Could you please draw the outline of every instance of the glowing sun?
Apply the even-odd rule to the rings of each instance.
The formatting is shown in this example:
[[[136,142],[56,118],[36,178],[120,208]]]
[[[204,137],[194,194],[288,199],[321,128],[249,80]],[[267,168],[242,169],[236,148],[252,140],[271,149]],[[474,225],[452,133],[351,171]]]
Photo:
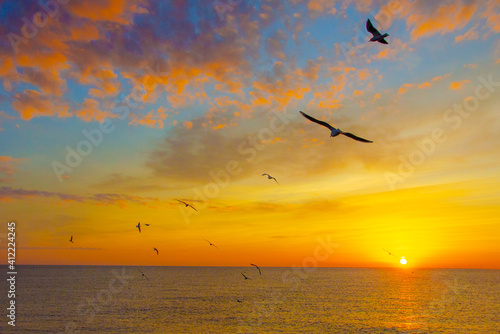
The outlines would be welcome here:
[[[402,265],[406,265],[407,263],[407,261],[403,256],[400,261],[400,262]]]

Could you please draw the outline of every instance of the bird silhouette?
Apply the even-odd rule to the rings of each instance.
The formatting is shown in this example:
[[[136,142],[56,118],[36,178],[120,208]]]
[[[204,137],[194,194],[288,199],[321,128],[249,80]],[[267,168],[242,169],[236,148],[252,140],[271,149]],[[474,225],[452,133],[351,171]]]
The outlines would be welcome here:
[[[383,248],[384,251],[388,252],[388,254],[393,256],[397,258],[398,259],[400,258],[389,251]]]
[[[148,280],[150,279],[143,273],[143,272],[138,269],[137,269],[142,275],[144,277]]]
[[[73,237],[72,235],[69,241],[72,243],[73,243]]]
[[[136,227],[138,228],[140,234],[141,232],[141,230],[140,221]]]
[[[260,276],[261,274],[262,276],[260,268],[256,265],[254,264],[249,264],[257,268],[259,272]]]
[[[184,204],[186,208],[187,207],[190,207],[196,211],[197,212],[198,212],[195,207],[190,204],[187,203],[183,201],[176,199],[177,201]]]
[[[157,248],[153,248],[155,252],[156,250],[157,254],[157,256],[159,252]]]
[[[244,274],[242,271],[241,273],[243,276],[245,280],[250,279],[250,278],[245,275]]]
[[[265,173],[261,175],[263,176],[267,176],[268,179],[272,179],[276,181],[276,183],[280,184],[279,183],[277,180],[277,179],[266,173]]]
[[[205,239],[203,239],[209,243],[209,246],[213,246],[218,249],[218,247],[214,244],[209,241],[210,240]]]
[[[361,138],[354,135],[352,133],[344,132],[339,129],[334,127],[327,123],[314,118],[308,115],[301,111],[299,112],[306,118],[311,121],[326,127],[331,130],[331,137],[335,137],[339,135],[340,134],[342,134],[355,140],[362,142],[368,143],[372,143],[372,141]]]
[[[378,42],[384,44],[388,44],[388,42],[384,38],[390,36],[386,33],[382,35],[372,24],[370,20],[368,19],[366,23],[366,28],[373,36],[370,40],[370,42]]]

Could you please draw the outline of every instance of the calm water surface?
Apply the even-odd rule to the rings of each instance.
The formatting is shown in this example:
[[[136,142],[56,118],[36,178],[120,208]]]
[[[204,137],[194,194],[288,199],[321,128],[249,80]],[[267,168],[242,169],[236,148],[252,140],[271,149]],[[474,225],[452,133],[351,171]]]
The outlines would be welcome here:
[[[430,269],[426,270],[404,269],[324,268],[262,268],[262,277],[254,267],[139,267],[149,279],[144,278],[135,267],[71,266],[19,266],[17,288],[17,318],[15,331],[8,324],[4,314],[0,333],[254,333],[500,333],[500,270]],[[242,270],[251,279],[245,280],[241,274]]]

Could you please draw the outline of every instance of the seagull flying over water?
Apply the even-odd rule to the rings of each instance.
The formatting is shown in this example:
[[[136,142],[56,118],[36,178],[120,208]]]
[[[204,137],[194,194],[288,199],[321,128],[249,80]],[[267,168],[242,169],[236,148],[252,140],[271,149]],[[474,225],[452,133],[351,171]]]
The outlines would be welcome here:
[[[72,235],[69,241],[72,243],[73,243],[73,237]]]
[[[366,28],[373,36],[370,40],[370,42],[378,42],[384,44],[388,44],[388,42],[384,38],[390,36],[386,33],[382,35],[372,24],[370,20],[368,19],[366,23]]]
[[[177,201],[184,204],[186,208],[187,207],[190,207],[196,211],[197,212],[198,212],[195,207],[183,201],[176,199]]]
[[[145,224],[145,226],[150,226],[150,224]]]
[[[240,274],[242,274],[245,280],[250,279],[249,277],[245,276],[243,272]]]
[[[273,179],[277,182],[276,183],[280,184],[279,183],[277,180],[277,179],[266,173],[265,173],[261,175],[263,176],[267,176],[268,179]]]
[[[155,252],[156,250],[157,254],[157,256],[159,252],[157,248],[153,248]]]
[[[260,276],[261,275],[261,271],[259,267],[258,266],[254,264],[249,264],[257,268],[259,272]]]
[[[143,273],[143,272],[138,269],[138,270],[142,275],[143,276],[148,280],[150,279]]]
[[[331,130],[331,137],[334,137],[339,135],[340,134],[344,135],[358,141],[368,143],[372,143],[372,141],[361,138],[356,136],[351,133],[345,132],[339,129],[334,127],[327,123],[314,118],[308,115],[301,111],[299,112],[306,118],[311,121],[326,127]]]
[[[138,229],[141,234],[141,230],[140,221],[136,227],[138,228]]]
[[[203,239],[209,243],[209,246],[213,246],[218,249],[218,247],[206,239]]]

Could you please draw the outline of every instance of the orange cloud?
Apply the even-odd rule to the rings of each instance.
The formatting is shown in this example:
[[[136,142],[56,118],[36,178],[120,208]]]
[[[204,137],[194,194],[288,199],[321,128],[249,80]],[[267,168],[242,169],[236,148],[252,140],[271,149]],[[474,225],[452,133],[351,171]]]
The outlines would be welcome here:
[[[467,40],[474,40],[479,38],[479,34],[477,30],[476,31],[477,26],[477,25],[475,26],[465,33],[461,35],[456,36],[455,38],[455,42],[458,43]]]
[[[191,129],[193,126],[193,122],[189,121],[184,121],[183,124],[184,127],[188,129]]]
[[[86,122],[96,121],[101,122],[108,118],[115,118],[119,116],[109,111],[102,111],[100,108],[100,104],[98,101],[90,99],[84,99],[84,101],[81,105],[81,109],[74,112],[76,116]]]
[[[460,81],[452,82],[450,85],[450,89],[455,90],[457,90],[461,88],[464,84],[469,83],[470,83],[470,80],[464,80]]]
[[[405,94],[408,90],[410,88],[416,86],[413,84],[406,84],[406,83],[402,85],[398,90],[398,94],[403,95],[401,94]]]
[[[426,89],[431,87],[432,86],[431,83],[427,82],[425,82],[423,83],[417,86],[419,87],[416,88],[421,89]]]
[[[462,28],[467,24],[476,11],[478,5],[474,2],[470,2],[469,4],[454,3],[446,4],[439,4],[437,9],[425,14],[419,13],[411,14],[407,20],[408,25],[414,26],[411,32],[412,39],[414,39],[439,33],[443,34],[449,32]]]
[[[335,2],[330,0],[309,0],[308,4],[307,2],[307,7],[309,14],[311,18],[315,18],[321,15],[322,14],[329,14],[334,15],[337,11],[335,7]]]
[[[160,107],[156,110],[152,110],[148,113],[144,115],[142,114],[138,114],[134,113],[130,115],[131,120],[128,124],[134,126],[140,125],[147,126],[147,127],[163,129],[164,127],[164,120],[168,117],[168,113],[172,111],[164,107]]]
[[[472,63],[470,64],[464,64],[463,67],[466,68],[470,68],[474,69],[477,68],[477,64]]]
[[[127,24],[131,23],[132,16],[131,14],[135,12],[144,12],[145,10],[129,1],[125,0],[102,0],[97,2],[77,1],[72,1],[67,6],[70,12],[77,16],[95,21],[105,21],[123,24]]]
[[[364,69],[360,71],[359,70],[358,76],[359,80],[365,80],[371,77],[371,75],[368,69]]]
[[[51,98],[42,94],[38,91],[26,89],[21,93],[15,94],[12,103],[13,108],[19,113],[21,119],[28,120],[35,117],[46,116],[70,117],[69,106],[68,102],[56,102]]]
[[[449,73],[445,74],[441,76],[439,76],[433,77],[431,81],[433,82],[438,81],[439,81],[450,76],[451,74],[452,73]]]

